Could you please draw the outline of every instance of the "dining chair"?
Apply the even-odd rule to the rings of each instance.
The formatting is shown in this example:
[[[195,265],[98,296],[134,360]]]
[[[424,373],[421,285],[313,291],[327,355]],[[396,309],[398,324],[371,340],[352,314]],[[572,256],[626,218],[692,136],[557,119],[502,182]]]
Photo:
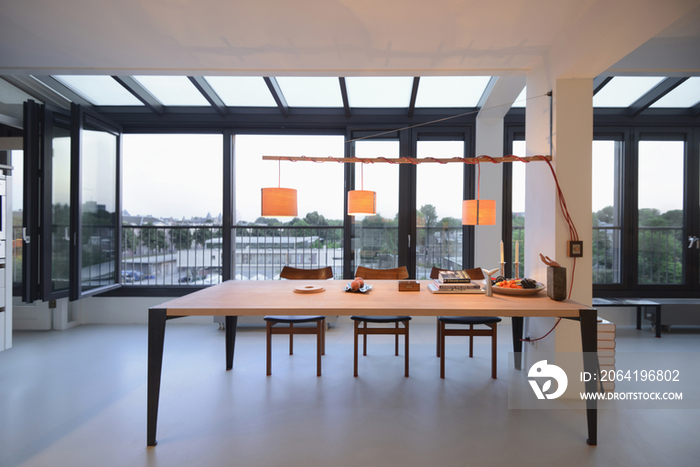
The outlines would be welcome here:
[[[350,317],[354,322],[354,376],[358,377],[358,339],[359,335],[363,335],[363,356],[367,356],[367,334],[374,334],[395,335],[395,355],[399,356],[399,335],[404,335],[405,351],[405,377],[409,377],[409,326],[410,316],[358,316],[354,315]],[[395,280],[406,279],[410,276],[405,266],[391,269],[374,269],[361,266],[358,266],[354,277],[361,277],[365,280]],[[394,323],[394,328],[378,327],[368,328],[368,323],[376,323],[381,324]],[[403,329],[398,325],[403,324]]]
[[[473,337],[480,336],[490,336],[492,340],[492,359],[491,366],[493,379],[497,379],[497,323],[501,321],[500,317],[459,316],[439,316],[437,319],[437,356],[440,357],[440,377],[445,378],[445,336],[469,336],[469,357],[473,358]],[[447,270],[433,267],[430,276],[431,279],[438,279],[439,273]],[[446,328],[447,324],[454,325],[468,325],[469,329],[459,328]],[[485,325],[490,329],[474,329],[474,325]]]
[[[317,376],[321,376],[321,356],[325,354],[325,316],[319,315],[294,315],[286,316],[271,315],[263,317],[266,323],[267,372],[268,377],[271,375],[272,361],[272,334],[285,334],[289,335],[289,355],[293,355],[293,338],[294,334],[316,334],[317,346]],[[333,272],[331,267],[327,267],[318,269],[301,269],[284,266],[280,274],[280,279],[297,280],[326,280],[333,277]],[[316,322],[316,327],[294,327],[294,324],[311,323]],[[286,327],[274,327],[278,324],[290,324]]]

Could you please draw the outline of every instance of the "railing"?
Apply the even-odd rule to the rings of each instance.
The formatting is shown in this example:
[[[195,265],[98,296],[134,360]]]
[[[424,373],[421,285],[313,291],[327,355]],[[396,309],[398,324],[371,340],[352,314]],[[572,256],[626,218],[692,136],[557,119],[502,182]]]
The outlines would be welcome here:
[[[343,276],[343,226],[236,226],[233,230],[233,237],[235,241],[234,270],[235,278],[241,280],[263,280],[279,278],[282,267],[286,265],[297,268],[321,268],[329,266],[333,269],[334,277],[340,280]]]
[[[416,279],[426,279],[430,277],[432,267],[437,267],[441,269],[462,269],[462,227],[417,227],[416,260]]]
[[[124,284],[145,285],[206,285],[220,283],[223,263],[223,255],[222,230],[220,226],[122,226],[122,250],[120,282]]]
[[[618,227],[593,227],[591,252],[592,256],[592,282],[595,284],[613,284],[621,282],[621,269],[620,265],[621,251],[621,229]]]
[[[519,261],[519,273],[518,277],[522,278],[527,277],[523,274],[525,274],[524,248],[525,244],[524,239],[524,226],[512,226],[511,251],[511,256],[514,260],[513,262],[515,263],[516,259],[515,255],[515,245],[517,240],[519,243],[519,258],[517,258],[517,261]],[[514,263],[511,268],[513,275],[515,274],[515,265]]]
[[[638,284],[683,284],[683,277],[685,245],[683,239],[683,228],[661,227],[640,227],[638,238]]]

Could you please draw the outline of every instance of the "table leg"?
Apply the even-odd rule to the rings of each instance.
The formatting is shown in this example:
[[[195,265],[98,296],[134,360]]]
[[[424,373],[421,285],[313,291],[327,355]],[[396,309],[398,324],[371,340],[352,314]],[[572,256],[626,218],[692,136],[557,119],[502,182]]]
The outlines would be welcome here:
[[[661,304],[656,307],[655,319],[656,325],[656,336],[657,338],[661,338]]]
[[[514,366],[516,370],[521,370],[522,352],[522,347],[523,327],[524,317],[512,317],[512,334],[513,342],[514,362]]]
[[[636,309],[636,328],[637,330],[641,330],[642,310],[643,307],[641,306],[637,306]]]
[[[166,315],[166,309],[149,309],[148,340],[147,386],[147,446],[154,446],[157,444],[156,437],[156,432],[159,398],[159,392],[161,379]]]
[[[237,324],[237,320],[238,316],[225,316],[226,340],[226,369],[231,371],[233,364],[234,353],[235,347],[236,332]]]
[[[590,374],[598,374],[597,335],[597,311],[588,309],[579,311],[582,344],[584,371]],[[597,401],[592,398],[586,401],[586,406],[588,435],[587,444],[592,445],[597,445]],[[596,379],[591,378],[589,381],[585,382],[585,391],[591,394],[596,393]]]

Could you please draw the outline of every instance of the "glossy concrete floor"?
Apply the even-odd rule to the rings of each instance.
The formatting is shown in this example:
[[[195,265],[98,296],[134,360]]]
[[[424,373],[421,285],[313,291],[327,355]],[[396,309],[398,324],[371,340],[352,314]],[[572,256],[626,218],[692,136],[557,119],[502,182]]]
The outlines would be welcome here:
[[[85,325],[61,332],[16,332],[13,349],[0,353],[0,467],[33,466],[403,466],[696,466],[700,457],[700,412],[696,410],[599,410],[599,445],[588,447],[583,410],[508,410],[508,354],[510,348],[510,325],[499,326],[499,379],[491,380],[488,339],[476,339],[475,359],[468,359],[465,341],[455,337],[447,347],[447,379],[440,380],[432,324],[411,325],[411,377],[403,378],[402,357],[393,357],[393,345],[382,336],[370,336],[369,356],[360,358],[360,378],[352,378],[352,327],[343,323],[328,331],[322,378],[315,377],[314,348],[311,335],[297,337],[294,357],[287,356],[285,336],[276,336],[272,377],[265,377],[264,332],[259,329],[239,330],[233,371],[225,371],[224,334],[213,325],[167,324],[157,447],[146,448],[146,364],[147,330],[145,326]],[[650,330],[618,329],[618,351],[700,351],[700,334],[697,330],[668,334],[656,340]]]

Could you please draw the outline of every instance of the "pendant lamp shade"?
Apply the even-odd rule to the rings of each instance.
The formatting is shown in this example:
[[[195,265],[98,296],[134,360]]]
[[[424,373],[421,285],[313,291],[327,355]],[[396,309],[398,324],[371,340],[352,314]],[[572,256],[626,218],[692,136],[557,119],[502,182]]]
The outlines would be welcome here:
[[[298,215],[297,206],[297,190],[288,188],[262,188],[261,217],[295,217]]]
[[[462,225],[495,225],[496,221],[496,200],[485,200],[477,199],[475,200],[463,200],[462,217]]]
[[[376,192],[364,190],[354,190],[348,192],[348,215],[352,216],[357,215],[372,215],[376,214]]]

